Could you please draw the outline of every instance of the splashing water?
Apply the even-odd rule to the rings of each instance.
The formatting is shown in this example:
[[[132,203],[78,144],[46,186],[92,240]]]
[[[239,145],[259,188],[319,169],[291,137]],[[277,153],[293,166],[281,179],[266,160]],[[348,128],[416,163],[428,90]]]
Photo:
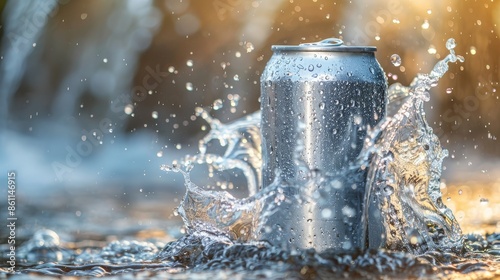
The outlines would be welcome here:
[[[461,246],[461,231],[452,213],[441,201],[440,181],[443,158],[447,155],[447,151],[441,149],[439,141],[428,125],[424,117],[423,103],[429,100],[429,91],[447,71],[449,62],[463,61],[462,57],[454,54],[455,41],[451,38],[447,43],[450,54],[436,65],[430,74],[419,74],[408,88],[398,84],[392,85],[389,90],[388,117],[375,128],[367,139],[359,160],[350,169],[369,168],[367,187],[367,205],[365,211],[365,221],[369,226],[367,235],[370,247],[375,249],[380,247],[416,253],[421,253],[433,249],[454,248],[458,250]],[[259,231],[271,229],[263,228],[267,217],[283,203],[295,204],[312,203],[321,203],[322,189],[334,186],[338,179],[304,169],[304,180],[290,185],[277,181],[257,194],[245,200],[236,199],[226,192],[204,191],[190,182],[188,173],[193,162],[206,163],[218,169],[238,168],[243,170],[249,183],[250,194],[256,193],[255,182],[259,182],[261,163],[259,126],[260,122],[260,113],[256,112],[245,119],[226,125],[210,117],[206,111],[198,108],[198,112],[211,126],[211,131],[200,143],[200,156],[188,157],[184,160],[187,192],[179,210],[190,233],[212,231],[241,239],[241,235],[233,229],[239,229],[243,226],[244,240],[257,240]],[[223,156],[206,154],[208,142],[218,140],[222,146],[228,146]],[[284,197],[282,193],[298,193],[291,197]],[[294,188],[291,192],[282,191],[287,188]]]
[[[440,180],[443,160],[449,152],[442,150],[439,140],[427,123],[422,103],[429,100],[429,91],[447,71],[449,62],[463,61],[463,57],[454,55],[455,40],[451,39],[446,43],[450,53],[444,60],[438,62],[430,74],[419,74],[408,88],[395,83],[389,89],[389,115],[375,131],[365,146],[364,157],[374,154],[368,166],[367,201],[365,216],[370,221],[382,221],[378,223],[369,223],[369,244],[374,246],[417,253],[422,253],[428,250],[447,249],[452,248],[457,249],[461,248],[461,230],[451,211],[443,204],[440,189]]]
[[[260,123],[260,112],[256,112],[230,124],[222,124],[219,120],[211,118],[209,113],[201,108],[197,108],[195,113],[209,123],[211,129],[207,135],[200,141],[199,146],[200,155],[193,158],[188,156],[184,161],[189,163],[194,161],[202,163],[207,163],[212,167],[221,170],[233,169],[237,168],[243,172],[246,178],[250,196],[257,192],[257,188],[261,183],[261,167],[262,161],[261,154],[260,129],[258,124]],[[218,156],[211,154],[207,154],[207,144],[216,139],[222,146],[227,147],[223,156]]]
[[[276,181],[268,187],[258,190],[261,184],[260,113],[255,113],[235,122],[224,124],[210,116],[207,111],[198,108],[196,113],[210,124],[211,130],[200,142],[198,155],[185,157],[181,162],[163,166],[163,170],[183,173],[187,192],[177,211],[184,221],[188,234],[167,244],[160,242],[114,241],[105,245],[85,245],[75,246],[61,240],[54,231],[40,231],[21,245],[18,257],[23,265],[22,273],[32,273],[46,275],[101,276],[133,272],[137,277],[158,278],[195,278],[292,278],[296,279],[341,278],[359,279],[374,278],[451,278],[466,274],[482,278],[499,276],[498,263],[500,234],[482,236],[469,234],[462,237],[460,228],[451,211],[441,202],[440,181],[442,160],[447,154],[425,120],[423,105],[430,98],[429,91],[448,70],[448,63],[464,60],[453,52],[454,41],[449,40],[447,44],[450,54],[436,65],[430,73],[418,75],[408,88],[396,83],[389,88],[388,116],[369,133],[358,161],[351,168],[368,168],[365,218],[370,226],[366,234],[372,250],[346,255],[327,251],[317,253],[314,249],[300,250],[284,250],[259,240],[259,232],[270,230],[264,226],[267,218],[285,204],[321,203],[322,188],[339,187],[335,178],[301,167],[302,176],[295,182]],[[191,182],[190,171],[198,164],[208,164],[210,172],[237,169],[242,170],[247,180],[250,196],[239,200],[226,191],[208,191]],[[209,143],[218,141],[225,149],[222,155],[209,153]],[[296,192],[287,192],[286,188],[293,188]],[[287,198],[285,193],[297,193]]]

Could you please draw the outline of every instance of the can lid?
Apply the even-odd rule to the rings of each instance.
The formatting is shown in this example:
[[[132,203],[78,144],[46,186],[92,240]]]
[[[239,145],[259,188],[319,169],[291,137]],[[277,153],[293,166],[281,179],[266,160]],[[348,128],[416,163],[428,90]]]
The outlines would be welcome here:
[[[376,52],[376,46],[345,46],[343,40],[336,38],[330,38],[317,42],[309,43],[305,43],[297,45],[273,45],[271,49],[274,51],[310,51],[333,52]]]

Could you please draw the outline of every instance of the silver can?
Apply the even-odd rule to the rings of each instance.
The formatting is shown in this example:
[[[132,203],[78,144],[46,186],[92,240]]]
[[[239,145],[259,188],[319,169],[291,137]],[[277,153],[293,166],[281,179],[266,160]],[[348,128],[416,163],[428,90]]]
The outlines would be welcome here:
[[[260,234],[260,239],[288,249],[314,248],[319,251],[331,249],[337,252],[352,252],[366,247],[365,233],[367,226],[362,218],[365,195],[366,170],[352,168],[352,164],[358,157],[369,127],[373,127],[386,115],[387,79],[375,56],[376,47],[346,46],[338,39],[328,39],[317,43],[272,46],[273,53],[261,77],[261,105],[262,119],[261,123],[263,164],[262,175],[263,187],[269,186],[275,179],[293,183],[299,181],[300,166],[305,165],[311,170],[318,170],[330,179],[330,184],[320,187],[321,196],[299,203],[283,203],[278,210],[267,219],[266,225]],[[290,197],[297,195],[293,188],[287,188],[283,196]]]

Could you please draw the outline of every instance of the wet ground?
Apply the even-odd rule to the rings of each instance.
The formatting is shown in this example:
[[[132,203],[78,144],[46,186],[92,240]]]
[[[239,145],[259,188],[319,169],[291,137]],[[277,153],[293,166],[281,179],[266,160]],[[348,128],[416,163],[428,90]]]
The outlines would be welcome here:
[[[465,234],[464,249],[459,252],[442,252],[432,251],[420,256],[382,250],[351,255],[338,255],[328,252],[318,253],[312,250],[300,252],[279,250],[264,243],[236,244],[228,240],[204,234],[196,235],[183,235],[182,224],[179,218],[173,215],[177,201],[156,195],[125,195],[129,201],[124,201],[124,196],[107,195],[97,198],[85,192],[68,197],[63,195],[28,204],[19,201],[19,226],[17,232],[17,273],[12,279],[67,276],[108,277],[120,279],[144,279],[148,278],[191,279],[223,278],[232,279],[328,279],[335,278],[368,279],[434,278],[451,279],[459,278],[480,279],[500,277],[500,235],[492,234],[500,231],[500,197],[495,195],[500,189],[500,182],[470,182],[462,184],[450,184],[442,189],[444,201],[454,212]],[[8,249],[4,238],[1,249],[4,255]],[[7,270],[6,259],[2,258],[1,266]],[[180,198],[181,194],[171,194]],[[2,271],[3,276],[9,275]]]

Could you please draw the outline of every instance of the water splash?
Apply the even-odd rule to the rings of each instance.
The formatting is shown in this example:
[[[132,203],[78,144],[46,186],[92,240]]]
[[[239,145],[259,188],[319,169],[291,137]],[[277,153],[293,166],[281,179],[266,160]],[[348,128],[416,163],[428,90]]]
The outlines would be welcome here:
[[[350,168],[354,170],[369,168],[365,211],[365,222],[368,226],[367,239],[370,248],[386,248],[419,254],[428,250],[461,248],[461,230],[452,213],[441,201],[440,182],[443,158],[447,156],[447,151],[442,149],[438,140],[425,120],[424,103],[430,99],[429,91],[447,71],[449,62],[463,61],[462,57],[454,54],[455,41],[451,38],[447,43],[450,54],[436,64],[430,74],[419,74],[408,88],[396,83],[389,88],[388,117],[373,129],[366,141],[359,161]],[[284,203],[292,205],[308,203],[321,203],[322,194],[338,182],[338,178],[315,171],[300,169],[302,180],[295,182],[275,182],[269,187],[256,193],[260,180],[261,157],[259,128],[260,122],[260,112],[256,112],[242,120],[225,124],[211,117],[206,110],[198,108],[196,112],[210,124],[211,129],[207,136],[200,141],[200,155],[186,157],[182,163],[185,167],[186,194],[178,210],[190,233],[209,232],[217,236],[223,235],[232,240],[258,240],[259,232],[273,230],[279,232],[279,228],[265,228],[265,220]],[[205,163],[218,169],[237,168],[243,170],[248,182],[251,197],[240,200],[225,192],[204,191],[189,180],[189,171],[194,163]],[[226,148],[223,156],[207,153],[207,143],[217,141]],[[348,213],[342,209],[344,216]]]
[[[366,142],[364,153],[364,161],[368,167],[367,196],[365,214],[369,226],[368,235],[370,247],[383,247],[396,250],[402,250],[418,254],[430,250],[460,249],[462,240],[460,228],[450,209],[443,205],[440,188],[440,182],[443,160],[449,153],[442,149],[438,139],[425,119],[423,104],[430,99],[429,91],[448,70],[448,62],[464,61],[463,57],[455,55],[453,50],[455,44],[452,38],[447,43],[450,54],[436,64],[430,74],[419,74],[408,88],[396,83],[389,88],[389,117],[385,119]]]
[[[260,122],[260,112],[256,112],[247,116],[237,121],[227,124],[223,124],[218,120],[211,117],[208,111],[198,107],[196,110],[196,114],[206,120],[210,126],[210,131],[199,143],[199,147],[200,155],[193,157],[187,157],[187,160],[200,163],[206,163],[210,166],[218,170],[238,169],[242,171],[247,179],[247,183],[250,196],[256,194],[257,187],[261,185],[261,167],[262,163],[261,152],[260,130],[259,126]],[[226,147],[223,155],[207,154],[208,144],[212,141],[218,141],[222,147]]]
[[[163,166],[162,169],[166,171],[180,172],[184,176],[186,189],[187,189],[182,202],[177,211],[181,216],[187,229],[189,234],[209,235],[218,240],[225,242],[233,240],[247,241],[254,228],[255,218],[260,211],[260,205],[255,197],[239,200],[234,197],[226,191],[206,191],[192,183],[190,178],[189,173],[193,166],[191,161],[183,161],[183,166]]]

